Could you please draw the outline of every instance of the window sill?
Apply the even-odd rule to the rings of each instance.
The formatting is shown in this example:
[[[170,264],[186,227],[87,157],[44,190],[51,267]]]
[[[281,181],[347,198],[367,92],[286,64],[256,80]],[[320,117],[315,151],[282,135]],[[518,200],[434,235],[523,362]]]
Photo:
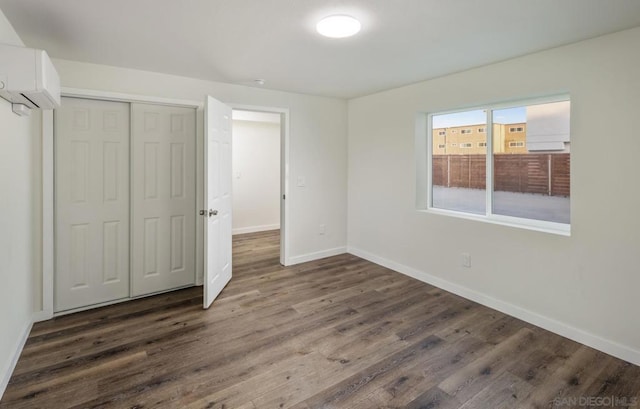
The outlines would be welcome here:
[[[529,219],[498,215],[476,215],[469,213],[455,211],[437,208],[429,208],[425,209],[418,209],[419,212],[424,213],[440,215],[470,220],[499,225],[523,229],[570,237],[571,235],[571,226],[567,224],[543,221],[539,220]]]

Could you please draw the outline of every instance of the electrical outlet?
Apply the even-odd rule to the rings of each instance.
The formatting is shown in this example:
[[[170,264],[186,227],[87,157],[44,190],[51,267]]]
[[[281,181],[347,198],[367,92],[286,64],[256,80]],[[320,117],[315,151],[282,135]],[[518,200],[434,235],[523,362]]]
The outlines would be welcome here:
[[[470,268],[471,266],[471,257],[469,253],[462,253],[461,256],[461,265],[466,268]]]
[[[320,224],[319,227],[319,233],[320,235],[324,235],[326,231],[326,225],[324,224]]]

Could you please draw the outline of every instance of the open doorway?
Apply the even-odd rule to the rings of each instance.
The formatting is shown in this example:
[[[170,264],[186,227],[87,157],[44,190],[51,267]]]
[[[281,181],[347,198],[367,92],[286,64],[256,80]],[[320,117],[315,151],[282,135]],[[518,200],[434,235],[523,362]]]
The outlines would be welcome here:
[[[245,247],[252,242],[261,247],[268,246],[270,254],[280,254],[280,264],[286,264],[284,253],[286,215],[284,201],[286,200],[285,183],[283,176],[286,169],[284,150],[286,133],[285,128],[286,118],[285,113],[259,109],[234,108],[232,119],[232,171],[233,223],[232,227],[234,247],[240,243]]]

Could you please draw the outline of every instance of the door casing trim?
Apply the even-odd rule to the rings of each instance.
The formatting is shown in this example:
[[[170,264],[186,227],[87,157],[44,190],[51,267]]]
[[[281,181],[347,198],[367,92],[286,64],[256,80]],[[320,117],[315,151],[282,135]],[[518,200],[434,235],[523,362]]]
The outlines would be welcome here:
[[[289,188],[290,174],[289,176],[290,162],[290,110],[287,108],[247,105],[242,104],[226,103],[234,110],[239,110],[279,114],[281,119],[280,124],[280,229],[280,264],[287,266],[293,264],[290,255],[290,243],[289,239],[290,235],[290,201],[291,201]]]

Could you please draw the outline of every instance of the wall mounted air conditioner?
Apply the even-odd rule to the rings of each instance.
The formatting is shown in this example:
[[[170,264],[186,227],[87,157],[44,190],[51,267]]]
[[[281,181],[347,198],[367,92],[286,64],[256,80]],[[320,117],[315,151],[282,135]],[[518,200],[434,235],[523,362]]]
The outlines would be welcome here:
[[[5,99],[15,104],[22,104],[30,108],[41,109],[52,109],[60,106],[60,79],[48,55],[44,50],[40,50],[14,46],[0,44],[0,97]]]

